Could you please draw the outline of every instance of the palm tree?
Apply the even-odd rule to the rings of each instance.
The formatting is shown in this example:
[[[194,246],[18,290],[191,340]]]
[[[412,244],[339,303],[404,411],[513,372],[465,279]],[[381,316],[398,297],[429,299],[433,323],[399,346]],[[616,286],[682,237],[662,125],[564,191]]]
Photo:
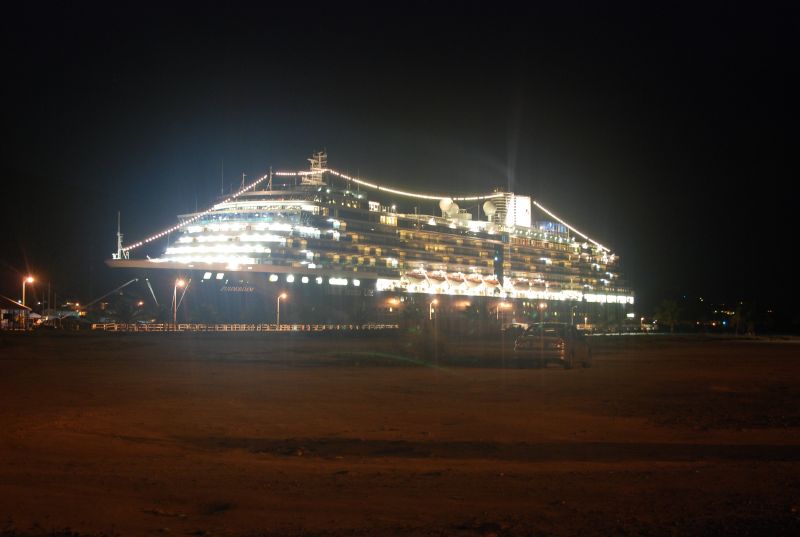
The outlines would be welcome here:
[[[656,319],[665,324],[670,326],[670,332],[674,334],[675,325],[679,322],[680,310],[676,301],[668,299],[664,299],[661,303],[656,312]]]
[[[741,301],[737,305],[733,317],[735,332],[737,335],[746,330],[749,335],[754,335],[755,331],[753,319],[753,307],[748,303]]]

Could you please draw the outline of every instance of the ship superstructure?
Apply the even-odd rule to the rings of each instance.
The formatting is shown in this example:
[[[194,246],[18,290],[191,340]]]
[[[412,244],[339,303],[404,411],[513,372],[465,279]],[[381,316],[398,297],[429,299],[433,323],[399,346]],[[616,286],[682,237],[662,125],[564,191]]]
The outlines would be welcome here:
[[[261,274],[266,281],[349,287],[368,287],[378,293],[450,295],[575,302],[633,304],[634,292],[620,275],[618,257],[607,248],[575,229],[530,197],[501,191],[472,196],[443,196],[409,192],[380,185],[327,168],[326,154],[316,153],[308,171],[270,173],[207,210],[179,216],[179,224],[141,242],[119,248],[110,266],[186,270],[198,272],[203,280],[222,280],[235,273]],[[160,257],[134,260],[129,252],[171,233],[173,240]]]

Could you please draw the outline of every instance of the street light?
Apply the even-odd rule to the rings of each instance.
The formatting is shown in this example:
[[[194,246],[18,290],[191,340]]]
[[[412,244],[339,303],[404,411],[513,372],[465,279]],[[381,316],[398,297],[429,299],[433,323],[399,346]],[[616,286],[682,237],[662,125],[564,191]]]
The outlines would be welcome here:
[[[173,292],[173,329],[177,330],[177,288],[179,287],[183,288],[187,282],[180,278],[176,280]]]
[[[438,299],[434,299],[430,302],[429,307],[429,320],[433,320],[435,311],[434,306],[438,304]]]
[[[547,303],[545,302],[540,302],[538,306],[538,307],[540,314],[540,321],[544,321],[545,310],[547,309]]]
[[[26,307],[26,284],[31,283],[35,281],[33,277],[31,276],[27,276],[27,277],[23,279],[22,286],[22,305]]]
[[[500,316],[499,313],[501,309],[506,310],[512,307],[512,304],[508,302],[502,301],[504,302],[499,302],[496,308],[496,320],[500,320]]]
[[[277,329],[280,330],[280,303],[281,299],[285,299],[287,298],[287,294],[285,293],[281,293],[277,298],[276,320]]]
[[[31,283],[35,281],[33,277],[29,275],[23,279],[22,286],[22,304],[24,312],[24,328],[27,329],[28,323],[27,324],[28,315],[26,307],[26,284]]]

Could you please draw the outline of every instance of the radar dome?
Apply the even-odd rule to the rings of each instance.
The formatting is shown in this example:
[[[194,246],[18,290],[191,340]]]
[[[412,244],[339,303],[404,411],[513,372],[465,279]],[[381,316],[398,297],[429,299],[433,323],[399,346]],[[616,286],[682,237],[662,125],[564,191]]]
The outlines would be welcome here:
[[[449,210],[453,203],[453,199],[445,197],[447,198],[442,198],[439,203],[439,207],[443,213],[448,213]]]
[[[483,205],[483,209],[486,214],[490,218],[495,214],[497,210],[495,205],[491,200],[487,200]]]
[[[452,217],[454,217],[458,214],[460,209],[458,205],[459,204],[457,204],[453,202],[449,207],[447,210],[447,214]]]

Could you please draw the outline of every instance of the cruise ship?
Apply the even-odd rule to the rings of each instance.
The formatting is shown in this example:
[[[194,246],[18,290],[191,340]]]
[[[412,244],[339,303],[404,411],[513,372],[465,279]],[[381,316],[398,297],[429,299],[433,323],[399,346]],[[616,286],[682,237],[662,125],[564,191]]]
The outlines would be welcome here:
[[[118,247],[107,265],[145,273],[167,282],[180,278],[191,280],[194,310],[184,315],[198,317],[204,303],[211,302],[226,320],[269,318],[271,299],[285,292],[292,297],[284,304],[295,322],[383,319],[405,308],[455,318],[460,311],[483,311],[485,316],[508,320],[558,317],[587,324],[632,314],[635,294],[620,272],[618,255],[573,227],[531,197],[499,190],[475,195],[442,195],[407,191],[345,174],[328,167],[326,153],[318,152],[310,160],[308,170],[268,173],[203,211],[178,216],[178,224],[135,243],[124,245],[118,232]],[[137,257],[138,253],[168,240],[159,257]]]

